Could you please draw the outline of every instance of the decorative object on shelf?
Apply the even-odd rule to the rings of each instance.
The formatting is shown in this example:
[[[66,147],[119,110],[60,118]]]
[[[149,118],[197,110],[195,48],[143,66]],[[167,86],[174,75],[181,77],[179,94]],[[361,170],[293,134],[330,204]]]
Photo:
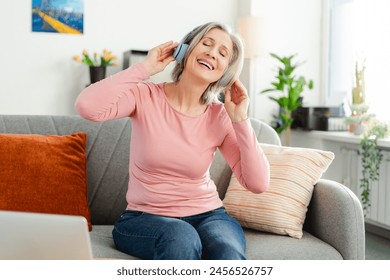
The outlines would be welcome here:
[[[357,61],[356,60],[355,67],[355,77],[354,86],[352,90],[352,101],[353,105],[358,104],[365,104],[365,80],[364,76],[365,70],[365,63],[364,61],[360,63],[361,64],[359,67],[359,62]]]
[[[361,200],[365,216],[367,215],[370,209],[371,204],[370,199],[371,188],[373,183],[379,180],[379,170],[383,157],[382,151],[378,148],[377,140],[385,138],[390,135],[390,128],[388,124],[374,120],[371,125],[369,129],[364,133],[359,145],[361,149],[362,179],[361,177],[360,182],[360,187],[362,190],[361,196]]]
[[[106,66],[89,66],[89,68],[90,80],[91,84],[101,80],[105,78],[106,76]]]
[[[362,104],[352,104],[351,107],[352,114],[349,116],[345,118],[345,122],[348,126],[348,131],[358,136],[361,135],[367,130],[370,120],[374,118],[375,116],[374,114],[370,114],[367,112],[369,107],[364,103],[360,103]]]
[[[101,54],[95,52],[91,58],[87,50],[83,50],[82,56],[77,55],[73,56],[73,60],[84,64],[89,66],[90,80],[91,83],[94,83],[105,78],[106,76],[106,70],[107,66],[114,66],[118,65],[117,57],[113,55],[111,51],[104,49]]]
[[[288,146],[290,142],[291,125],[293,121],[291,114],[302,105],[302,98],[301,94],[306,87],[311,90],[313,87],[313,81],[311,80],[307,81],[302,75],[298,77],[294,75],[294,70],[303,63],[293,63],[292,61],[296,55],[292,55],[288,57],[280,57],[272,52],[270,55],[279,61],[283,65],[278,67],[276,79],[277,80],[271,83],[273,87],[261,91],[261,93],[267,93],[273,91],[278,91],[283,94],[279,97],[270,96],[269,98],[277,103],[280,107],[280,114],[273,117],[277,120],[274,128],[280,136],[284,131],[284,145]]]
[[[375,116],[372,114],[368,114],[369,107],[366,103],[364,74],[365,72],[365,61],[360,62],[356,61],[355,66],[355,72],[354,85],[352,89],[352,104],[350,105],[351,111],[351,115],[345,119],[346,125],[347,123],[349,127],[348,131],[357,135],[362,135],[367,129],[369,120]]]

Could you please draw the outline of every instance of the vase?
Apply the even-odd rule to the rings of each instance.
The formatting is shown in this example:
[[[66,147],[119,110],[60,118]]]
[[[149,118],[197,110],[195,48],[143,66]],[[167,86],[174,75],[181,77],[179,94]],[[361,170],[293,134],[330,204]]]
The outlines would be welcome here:
[[[92,84],[105,78],[106,76],[106,66],[90,66],[89,68],[90,76],[90,80],[91,84]]]
[[[353,135],[359,136],[363,134],[367,129],[367,126],[363,124],[359,124],[355,125],[353,133],[355,134]]]

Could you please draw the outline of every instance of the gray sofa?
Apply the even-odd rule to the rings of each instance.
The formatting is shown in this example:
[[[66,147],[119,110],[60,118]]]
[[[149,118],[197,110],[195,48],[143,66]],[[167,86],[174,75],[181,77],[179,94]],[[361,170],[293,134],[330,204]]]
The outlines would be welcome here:
[[[82,131],[87,132],[87,179],[89,204],[93,229],[90,233],[94,257],[99,258],[112,258],[135,259],[115,249],[111,233],[114,223],[126,206],[125,195],[127,189],[128,177],[129,145],[131,133],[131,121],[126,119],[97,123],[87,121],[78,116],[66,116],[2,115],[0,119],[0,133],[8,133],[56,135],[62,135]],[[278,260],[287,259],[303,260],[308,259],[364,259],[365,249],[364,219],[360,203],[355,195],[346,187],[333,181],[321,179],[316,185],[304,225],[304,234],[302,238],[298,239],[245,229],[247,244],[247,259],[274,259]],[[221,198],[223,198],[230,180],[231,172],[221,155],[217,153],[211,168],[211,175],[217,186]],[[259,142],[280,145],[280,141],[277,135],[271,127],[257,120],[252,119],[252,125],[257,135]]]

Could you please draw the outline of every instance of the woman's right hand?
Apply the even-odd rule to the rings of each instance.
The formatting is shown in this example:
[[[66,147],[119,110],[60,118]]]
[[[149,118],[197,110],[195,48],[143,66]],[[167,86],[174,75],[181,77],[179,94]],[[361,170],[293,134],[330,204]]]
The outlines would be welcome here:
[[[149,51],[147,56],[143,62],[142,62],[147,71],[149,72],[150,76],[152,76],[164,70],[168,64],[175,60],[173,56],[172,55],[174,51],[174,49],[178,46],[177,42],[170,41],[165,43],[164,43],[155,47],[150,50]]]

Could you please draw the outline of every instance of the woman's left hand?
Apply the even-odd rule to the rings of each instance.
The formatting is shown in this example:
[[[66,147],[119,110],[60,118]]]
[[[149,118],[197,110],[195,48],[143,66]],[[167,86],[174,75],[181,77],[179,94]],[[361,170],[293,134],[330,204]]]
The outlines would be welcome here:
[[[230,88],[226,89],[225,94],[225,100],[224,105],[227,112],[233,123],[234,122],[239,122],[247,119],[248,115],[247,113],[249,105],[249,97],[246,89],[242,83],[238,80],[233,83],[233,84]]]

